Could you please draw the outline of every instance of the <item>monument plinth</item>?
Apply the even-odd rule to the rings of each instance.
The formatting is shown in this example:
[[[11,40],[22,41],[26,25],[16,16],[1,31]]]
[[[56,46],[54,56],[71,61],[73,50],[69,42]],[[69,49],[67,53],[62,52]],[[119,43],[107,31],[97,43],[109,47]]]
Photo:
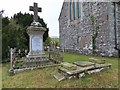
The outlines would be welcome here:
[[[34,22],[31,24],[32,25],[27,28],[27,32],[29,36],[29,51],[28,56],[37,56],[41,54],[44,54],[43,40],[43,35],[46,30],[44,27],[43,28],[39,22]]]

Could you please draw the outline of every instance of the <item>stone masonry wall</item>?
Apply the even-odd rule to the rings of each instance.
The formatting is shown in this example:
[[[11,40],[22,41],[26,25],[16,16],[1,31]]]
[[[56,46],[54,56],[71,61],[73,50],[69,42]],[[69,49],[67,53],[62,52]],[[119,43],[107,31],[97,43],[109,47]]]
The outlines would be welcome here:
[[[65,49],[69,51],[73,51],[84,54],[92,54],[92,37],[93,33],[92,31],[93,29],[91,19],[92,14],[95,18],[95,27],[98,26],[99,26],[98,35],[96,39],[96,47],[97,45],[96,51],[97,51],[99,55],[108,56],[115,56],[117,53],[115,49],[114,48],[115,46],[114,41],[115,43],[114,30],[114,14],[113,10],[114,8],[112,3],[104,2],[85,2],[81,3],[82,7],[81,8],[81,17],[76,19],[77,20],[70,21],[69,17],[70,11],[70,2],[64,2],[63,6],[59,20],[60,38],[60,46]],[[117,17],[118,15],[117,24],[117,30],[119,33],[120,27],[120,16],[119,18],[120,13],[118,12]],[[117,10],[119,11],[120,7],[120,6],[116,6],[118,7]],[[118,33],[119,40],[118,44],[120,41],[120,36]]]
[[[109,25],[109,3],[103,2],[85,2],[82,4],[83,10],[82,9],[83,16],[81,21],[82,23],[82,30],[81,30],[82,32],[80,36],[84,36],[88,37],[86,36],[91,35],[91,39],[93,38],[92,37],[93,33],[93,29],[92,25],[91,16],[94,16],[95,28],[99,27],[97,39],[96,37],[96,52],[98,52],[98,54],[104,55],[108,56],[109,49],[110,49],[112,44],[114,43],[110,42],[111,39],[113,39],[113,37],[109,37],[114,35],[108,35],[111,34],[109,33],[114,34],[113,32],[110,32]],[[83,53],[89,53],[84,51],[87,51],[89,50],[89,48],[84,49],[83,47],[82,49]],[[92,39],[90,43],[87,45],[88,47],[91,46],[92,43]]]
[[[117,33],[118,31],[117,35],[117,39],[118,43],[117,41],[119,50],[120,48],[120,4],[117,4],[117,10],[116,8],[117,14],[116,16],[117,20]]]
[[[91,2],[92,8],[92,12],[95,18],[96,25],[95,23],[95,25],[99,27],[98,31],[98,35],[96,39],[96,47],[97,45],[96,50],[98,53],[99,54],[103,56],[110,56],[108,55],[112,53],[109,53],[109,50],[113,44],[113,42],[109,41],[112,39],[113,41],[114,37],[113,36],[114,32],[112,31],[110,31],[109,26],[109,11],[110,7],[109,6],[110,4],[106,2],[100,2],[96,3],[93,3],[93,6]]]
[[[59,18],[59,28],[60,38],[59,36],[60,40],[60,46],[63,48],[65,48],[68,40],[65,38],[68,38],[67,32],[67,28],[66,30],[68,23],[68,17],[69,19],[68,14],[68,2],[64,2],[62,8],[60,15],[61,15]]]

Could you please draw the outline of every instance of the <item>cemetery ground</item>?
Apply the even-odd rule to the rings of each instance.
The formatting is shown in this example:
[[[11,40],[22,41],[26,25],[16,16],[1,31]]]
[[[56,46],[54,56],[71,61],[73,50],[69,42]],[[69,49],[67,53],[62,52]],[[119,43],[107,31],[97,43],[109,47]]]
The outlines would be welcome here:
[[[112,68],[103,70],[103,71],[89,75],[86,75],[86,76],[79,79],[75,79],[65,80],[59,82],[58,80],[53,77],[53,73],[57,70],[58,66],[56,67],[51,67],[39,69],[22,72],[12,76],[10,76],[8,72],[9,68],[9,63],[3,64],[1,68],[2,68],[2,87],[5,88],[103,88],[101,87],[108,88],[114,88],[118,87],[118,58],[104,58],[106,61],[107,62],[112,64]],[[85,61],[92,57],[92,58],[103,59],[102,57],[97,57],[82,55],[70,53],[64,53],[64,61],[67,62],[83,61],[83,60]]]

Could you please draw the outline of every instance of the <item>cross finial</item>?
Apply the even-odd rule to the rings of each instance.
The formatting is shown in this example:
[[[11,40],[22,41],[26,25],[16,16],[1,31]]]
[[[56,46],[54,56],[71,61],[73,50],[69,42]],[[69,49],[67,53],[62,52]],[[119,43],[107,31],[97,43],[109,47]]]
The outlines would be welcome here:
[[[34,3],[34,6],[30,6],[29,9],[29,10],[34,12],[33,20],[34,22],[38,22],[38,12],[42,12],[42,9],[38,7],[37,3]]]

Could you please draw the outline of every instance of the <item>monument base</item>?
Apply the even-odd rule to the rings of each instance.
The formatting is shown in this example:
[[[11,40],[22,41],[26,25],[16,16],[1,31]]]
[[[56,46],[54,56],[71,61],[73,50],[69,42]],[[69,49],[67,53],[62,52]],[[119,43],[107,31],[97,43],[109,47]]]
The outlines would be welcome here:
[[[42,59],[46,60],[44,59],[49,60],[48,56],[45,54],[41,54],[39,55],[30,55],[26,57],[28,61],[29,60],[32,60],[35,61],[33,60],[37,61],[35,60],[42,61],[44,60]]]
[[[29,54],[26,56],[25,63],[25,67],[34,67],[48,64],[50,61],[48,55],[47,55],[44,53],[39,54],[41,53],[37,54]]]
[[[38,52],[32,51],[33,52],[29,52],[27,56],[26,54],[26,57],[38,57],[42,55],[44,55],[46,54],[42,51]]]

